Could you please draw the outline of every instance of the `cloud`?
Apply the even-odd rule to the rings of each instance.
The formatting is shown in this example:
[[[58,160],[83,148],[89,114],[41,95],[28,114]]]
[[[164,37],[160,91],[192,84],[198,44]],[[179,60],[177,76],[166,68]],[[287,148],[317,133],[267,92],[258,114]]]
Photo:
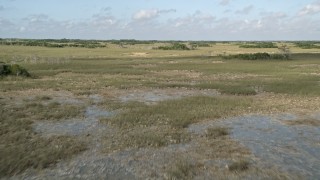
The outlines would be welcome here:
[[[28,22],[29,23],[33,23],[35,24],[40,23],[38,24],[49,21],[49,16],[44,14],[35,14],[31,15],[27,16],[29,17],[23,18],[23,20]]]
[[[88,22],[88,23],[90,27],[86,27],[90,29],[93,28],[94,28],[93,31],[98,32],[108,31],[109,30],[118,28],[119,24],[119,20],[118,20],[114,17],[111,15],[94,15]]]
[[[12,26],[14,26],[14,24],[10,21],[6,19],[0,17],[0,26],[1,28],[0,29]]]
[[[105,7],[100,9],[102,10],[100,11],[105,12],[109,12],[113,9],[110,7]]]
[[[317,1],[311,4],[306,5],[304,8],[299,11],[298,15],[301,16],[307,15],[311,15],[315,14],[320,13],[320,1]]]
[[[71,20],[58,20],[46,14],[33,14],[21,19],[17,21],[9,18],[0,17],[0,34],[4,37],[43,38],[73,38],[96,39],[140,39],[195,40],[287,40],[297,40],[301,39],[308,40],[314,40],[320,36],[320,30],[319,32],[320,23],[317,18],[309,18],[309,16],[295,16],[289,13],[279,12],[263,12],[253,17],[248,17],[244,18],[244,16],[228,17],[230,14],[222,14],[215,16],[210,13],[200,11],[196,11],[190,14],[170,16],[160,17],[167,14],[177,11],[173,9],[158,10],[158,9],[140,10],[127,19],[122,19],[114,15],[109,8],[101,8],[97,13],[85,19]],[[253,7],[248,6],[238,11],[252,12]]]
[[[0,5],[0,11],[3,11],[5,9],[4,6]]]
[[[176,10],[174,9],[161,10],[155,9],[149,9],[147,10],[141,10],[137,12],[133,15],[133,19],[136,20],[146,20],[153,19],[157,17],[161,14],[176,12]]]
[[[236,11],[237,14],[248,14],[253,10],[254,6],[253,5],[249,5],[247,6],[242,9]]]
[[[232,1],[230,0],[220,0],[219,4],[223,6],[227,5]]]
[[[172,21],[175,27],[187,26],[192,28],[199,27],[204,27],[209,26],[214,22],[215,18],[215,17],[209,14],[201,12],[202,11],[196,11],[194,14],[186,16],[187,17],[177,18]]]
[[[141,10],[133,15],[133,19],[138,20],[142,20],[155,18],[157,15],[158,17],[159,11],[155,9],[150,9],[152,10]]]

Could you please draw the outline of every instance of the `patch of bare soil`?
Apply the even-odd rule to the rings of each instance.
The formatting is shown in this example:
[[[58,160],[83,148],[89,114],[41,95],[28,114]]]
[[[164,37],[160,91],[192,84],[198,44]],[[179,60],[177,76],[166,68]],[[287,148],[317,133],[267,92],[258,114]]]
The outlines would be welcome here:
[[[169,70],[165,71],[154,71],[153,73],[157,75],[169,77],[183,77],[191,79],[197,79],[202,76],[202,73],[193,71],[183,70]]]
[[[135,53],[131,53],[130,56],[135,57],[147,57],[149,54],[145,52],[133,52]]]
[[[247,79],[259,77],[270,78],[274,78],[271,76],[265,75],[249,74],[250,73],[246,74],[236,74],[228,73],[224,73],[222,74],[218,74],[210,75],[203,77],[203,79],[214,80],[230,80]]]
[[[316,76],[320,76],[320,73],[301,73],[304,75],[309,75]]]
[[[255,112],[255,113],[266,114],[275,114],[283,112],[294,112],[298,114],[317,112],[320,111],[320,97],[309,97],[293,96],[284,94],[266,93],[262,93],[257,96],[256,95],[257,100],[261,102],[259,106],[251,108],[256,111]]]
[[[138,68],[148,68],[157,67],[157,65],[155,64],[137,64],[139,65],[134,65],[131,67]]]
[[[213,64],[220,64],[225,63],[227,62],[221,61],[212,61]]]
[[[315,67],[320,67],[320,65],[318,64],[302,64],[300,65],[292,65],[289,67],[295,67],[302,68]]]

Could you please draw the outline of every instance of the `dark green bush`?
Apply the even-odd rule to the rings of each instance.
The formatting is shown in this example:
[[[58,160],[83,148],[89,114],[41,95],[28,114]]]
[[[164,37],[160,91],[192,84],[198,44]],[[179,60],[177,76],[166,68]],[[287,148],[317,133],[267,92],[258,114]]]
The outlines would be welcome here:
[[[274,43],[270,42],[256,42],[254,43],[246,44],[242,44],[238,47],[243,48],[278,48]]]
[[[160,46],[157,48],[154,49],[167,50],[191,50],[187,45],[180,43],[173,43],[172,45],[168,46]]]
[[[222,56],[224,59],[232,59],[249,60],[285,60],[289,59],[289,55],[285,54],[278,54],[260,53],[254,53],[252,54],[238,54],[234,55]]]
[[[19,76],[29,77],[30,75],[28,71],[22,67],[17,64],[9,65],[10,64],[1,63],[0,61],[0,76],[14,75]]]
[[[9,65],[5,64],[1,62],[0,63],[0,74],[1,76],[10,74],[10,70]]]

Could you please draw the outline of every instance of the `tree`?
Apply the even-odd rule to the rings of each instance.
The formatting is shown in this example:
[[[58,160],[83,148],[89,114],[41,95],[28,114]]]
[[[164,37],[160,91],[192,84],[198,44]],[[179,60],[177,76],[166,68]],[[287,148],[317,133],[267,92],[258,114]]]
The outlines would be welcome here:
[[[291,52],[289,47],[285,44],[282,45],[278,47],[279,52],[283,57],[285,59],[290,59],[291,56]]]

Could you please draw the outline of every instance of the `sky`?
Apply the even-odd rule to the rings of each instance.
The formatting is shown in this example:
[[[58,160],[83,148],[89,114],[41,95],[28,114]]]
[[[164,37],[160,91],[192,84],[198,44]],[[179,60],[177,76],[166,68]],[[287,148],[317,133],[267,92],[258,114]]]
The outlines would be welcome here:
[[[0,0],[0,38],[23,38],[46,39],[98,39],[102,40],[115,39],[160,40],[214,40],[218,41],[241,40],[320,40],[320,0]]]

